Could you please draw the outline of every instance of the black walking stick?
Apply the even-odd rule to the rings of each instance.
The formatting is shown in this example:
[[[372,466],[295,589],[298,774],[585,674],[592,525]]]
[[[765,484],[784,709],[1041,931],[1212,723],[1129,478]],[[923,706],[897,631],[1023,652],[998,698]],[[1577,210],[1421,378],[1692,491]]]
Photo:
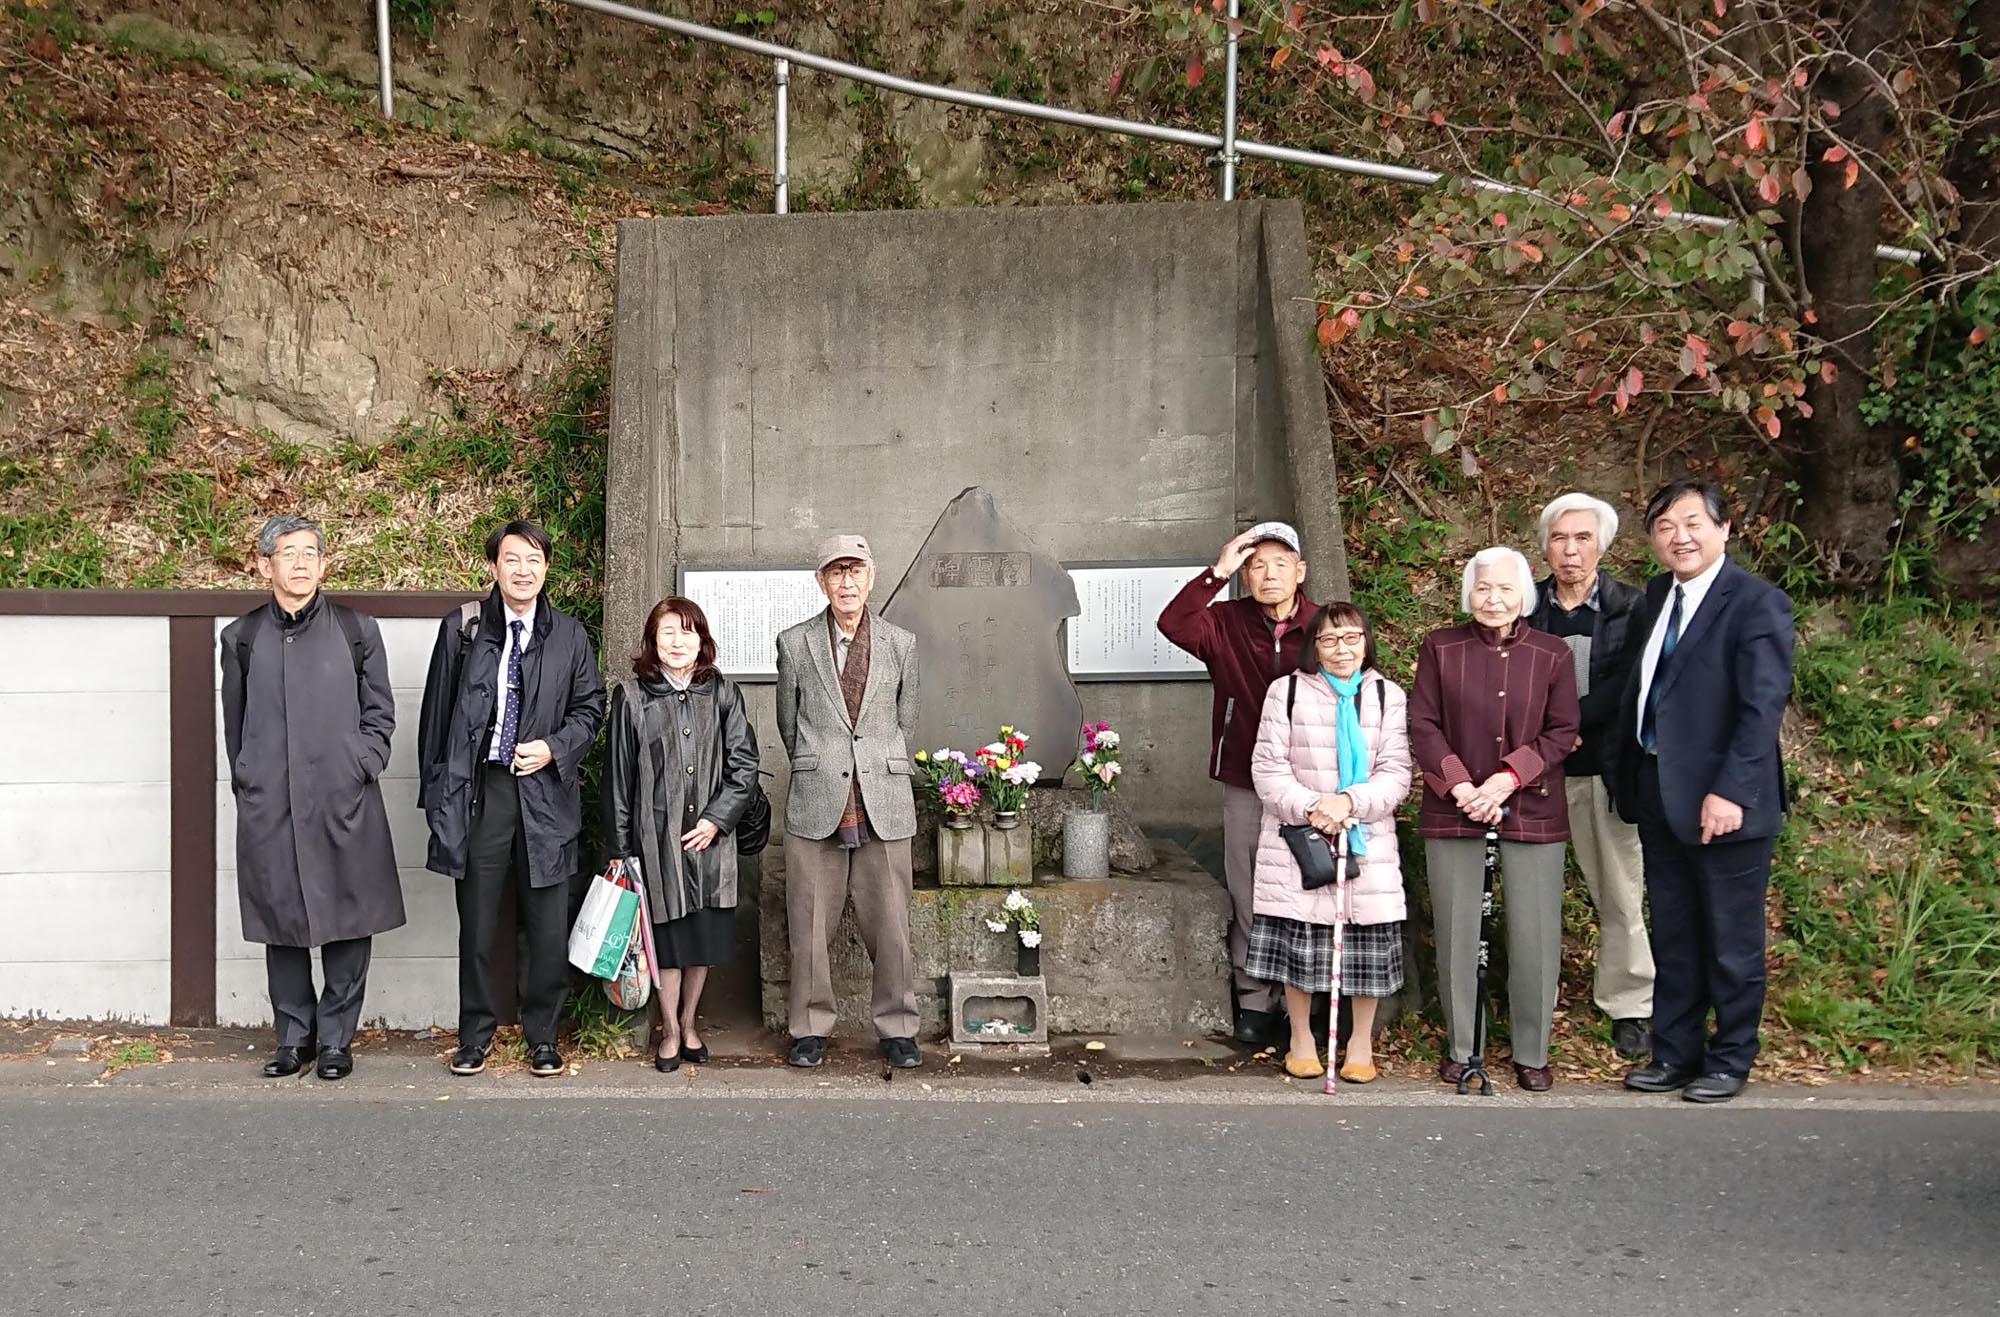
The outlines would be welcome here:
[[[1494,905],[1494,884],[1499,861],[1498,820],[1487,825],[1475,987],[1476,1005],[1474,1042],[1456,1086],[1457,1095],[1467,1095],[1476,1079],[1481,1096],[1492,1096],[1493,1088],[1485,1065],[1488,975],[1490,956],[1491,921]]]

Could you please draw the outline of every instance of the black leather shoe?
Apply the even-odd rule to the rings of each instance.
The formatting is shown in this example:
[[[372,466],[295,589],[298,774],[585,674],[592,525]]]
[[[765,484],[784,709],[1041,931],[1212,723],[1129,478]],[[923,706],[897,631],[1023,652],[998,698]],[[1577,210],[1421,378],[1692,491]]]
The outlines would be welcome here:
[[[479,1074],[486,1068],[486,1049],[467,1045],[459,1047],[453,1054],[448,1067],[452,1074],[466,1076]]]
[[[1651,1050],[1651,1033],[1649,1021],[1640,1019],[1622,1019],[1613,1021],[1612,1036],[1613,1046],[1618,1055],[1627,1059],[1636,1059],[1647,1056]]]
[[[886,1061],[894,1068],[915,1068],[921,1065],[921,1054],[914,1038],[897,1038],[885,1038],[880,1041],[880,1050]]]
[[[1683,1100],[1705,1104],[1726,1102],[1741,1093],[1747,1085],[1747,1077],[1721,1073],[1700,1075],[1689,1082],[1682,1094]]]
[[[552,1044],[542,1044],[531,1049],[530,1064],[530,1072],[537,1077],[554,1077],[564,1072],[564,1061],[558,1049]]]
[[[1279,1013],[1249,1009],[1238,1009],[1232,1035],[1235,1040],[1246,1045],[1260,1047],[1271,1045],[1278,1037],[1278,1033],[1284,1022]]]
[[[299,1073],[312,1061],[317,1053],[316,1045],[310,1043],[300,1046],[278,1046],[272,1056],[263,1066],[262,1073],[265,1077],[274,1078],[290,1077]]]
[[[654,1068],[661,1073],[672,1073],[680,1067],[685,1052],[667,1055],[656,1055],[654,1059]]]
[[[803,1036],[792,1040],[785,1059],[788,1065],[803,1068],[816,1068],[824,1063],[826,1038],[818,1036]]]
[[[709,1049],[705,1044],[700,1046],[691,1048],[684,1045],[680,1048],[679,1059],[683,1061],[697,1064],[709,1062],[710,1056]]]
[[[1672,1067],[1658,1061],[1628,1072],[1623,1081],[1625,1087],[1631,1090],[1648,1093],[1667,1093],[1683,1088],[1698,1077],[1695,1070]]]
[[[320,1055],[316,1072],[318,1077],[323,1080],[339,1080],[352,1073],[354,1063],[350,1050],[346,1048],[330,1048],[324,1050]]]

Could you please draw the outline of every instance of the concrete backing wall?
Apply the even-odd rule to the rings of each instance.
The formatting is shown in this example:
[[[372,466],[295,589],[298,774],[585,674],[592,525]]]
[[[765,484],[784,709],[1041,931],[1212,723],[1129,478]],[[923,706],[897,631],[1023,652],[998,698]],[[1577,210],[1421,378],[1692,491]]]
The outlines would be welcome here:
[[[0,1017],[42,1015],[167,1023],[170,980],[168,814],[169,809],[167,623],[163,617],[0,617],[0,722],[19,751],[0,759]]]
[[[881,562],[877,601],[883,604],[946,503],[968,485],[985,485],[1005,511],[1063,560],[1211,561],[1223,540],[1257,519],[1298,519],[1323,574],[1345,582],[1300,214],[1293,203],[1245,203],[728,217],[625,222],[619,232],[608,541],[607,653],[627,652],[651,602],[671,591],[676,567],[800,567],[824,535],[847,528],[870,534]],[[1205,776],[1210,694],[1205,683],[1144,682],[1083,685],[1085,717],[1109,719],[1127,735],[1126,801],[1143,822],[1179,822],[1215,811],[1218,793]],[[751,688],[751,703],[766,747],[776,745],[769,687]],[[1294,499],[1302,459],[1325,483]],[[765,764],[782,774],[783,755],[766,751]],[[1030,729],[1057,741],[1067,729]]]

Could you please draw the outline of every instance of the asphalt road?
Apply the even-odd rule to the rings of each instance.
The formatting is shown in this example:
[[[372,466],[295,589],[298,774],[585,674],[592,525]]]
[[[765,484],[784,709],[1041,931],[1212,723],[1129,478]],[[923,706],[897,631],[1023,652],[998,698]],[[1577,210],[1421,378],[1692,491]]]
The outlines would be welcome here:
[[[320,1096],[304,1085],[279,1094],[59,1090],[0,1092],[0,1311],[9,1314],[666,1314],[924,1314],[1480,1312],[1647,1313],[1993,1313],[2000,1290],[2000,1116],[1991,1111],[1698,1109],[1680,1103],[1601,1108],[1288,1106],[811,1099],[656,1101],[607,1098]]]

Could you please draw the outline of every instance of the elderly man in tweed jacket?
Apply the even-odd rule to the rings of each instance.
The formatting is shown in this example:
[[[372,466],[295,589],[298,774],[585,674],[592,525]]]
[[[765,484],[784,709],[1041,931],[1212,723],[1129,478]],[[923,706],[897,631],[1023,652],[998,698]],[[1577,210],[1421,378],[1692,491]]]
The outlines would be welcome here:
[[[872,1012],[884,1058],[901,1069],[920,1065],[909,914],[912,882],[911,840],[917,828],[909,744],[917,716],[918,676],[915,636],[867,610],[877,571],[868,541],[859,535],[835,535],[821,545],[815,570],[829,607],[777,637],[777,721],[792,773],[785,820],[786,894],[791,964],[788,1064],[805,1067],[820,1066],[835,1017],[828,944],[852,891],[859,932],[873,962]]]

